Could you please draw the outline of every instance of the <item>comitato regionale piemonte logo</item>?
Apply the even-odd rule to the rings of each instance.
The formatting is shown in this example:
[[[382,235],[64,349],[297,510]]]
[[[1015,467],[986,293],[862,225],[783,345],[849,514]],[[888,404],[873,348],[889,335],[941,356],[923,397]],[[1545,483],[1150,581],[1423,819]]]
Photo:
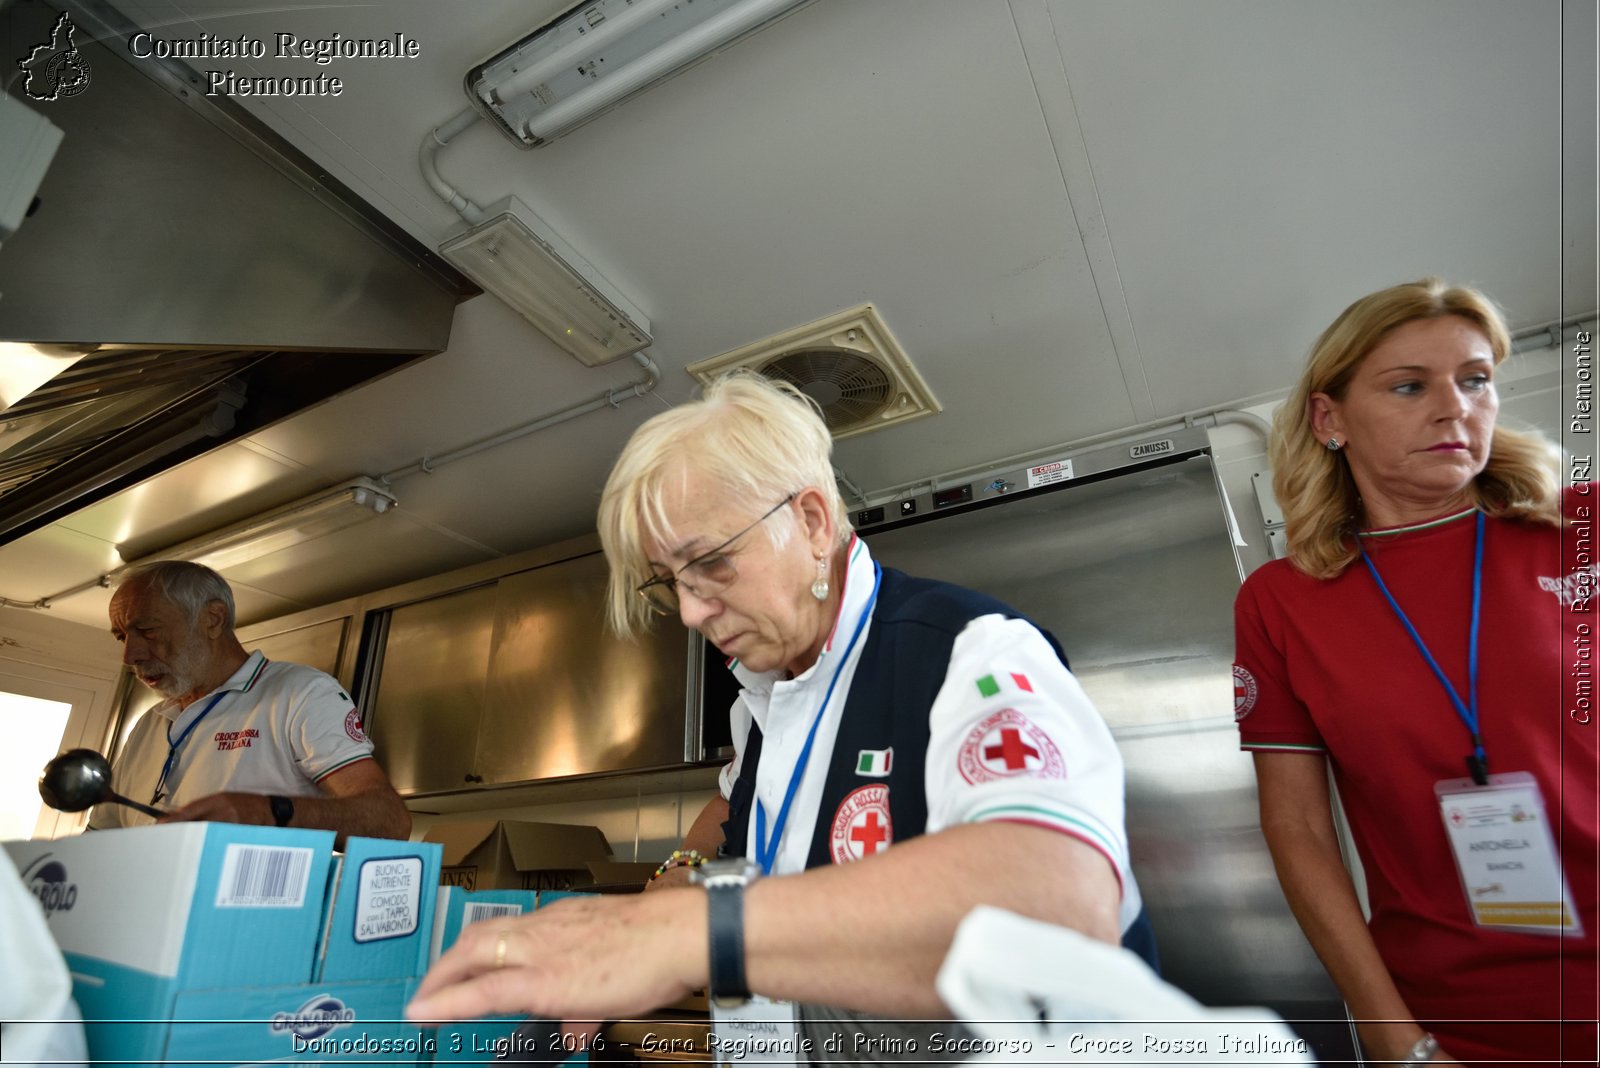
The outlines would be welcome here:
[[[86,89],[90,80],[90,65],[73,41],[76,29],[68,13],[62,13],[55,23],[49,40],[32,48],[27,55],[18,60],[18,67],[24,72],[23,91],[30,100],[52,102],[78,95]]]

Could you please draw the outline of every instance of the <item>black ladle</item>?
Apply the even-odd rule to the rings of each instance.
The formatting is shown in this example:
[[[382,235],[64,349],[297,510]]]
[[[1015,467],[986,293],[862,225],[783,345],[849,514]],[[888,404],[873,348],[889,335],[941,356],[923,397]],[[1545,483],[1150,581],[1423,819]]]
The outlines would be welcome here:
[[[122,804],[157,818],[167,815],[160,810],[125,797],[113,791],[110,763],[102,754],[92,749],[78,748],[60,754],[47,764],[39,781],[39,792],[46,804],[55,809],[66,812],[80,812],[97,804],[107,802]]]

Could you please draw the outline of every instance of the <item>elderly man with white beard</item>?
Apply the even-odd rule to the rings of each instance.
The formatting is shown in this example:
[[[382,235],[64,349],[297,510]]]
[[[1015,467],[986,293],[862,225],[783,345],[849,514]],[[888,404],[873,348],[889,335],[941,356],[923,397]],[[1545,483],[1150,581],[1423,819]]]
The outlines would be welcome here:
[[[375,758],[354,703],[331,676],[304,665],[268,660],[259,650],[248,654],[235,634],[233,592],[217,572],[198,564],[165,560],[132,570],[113,595],[109,611],[112,633],[123,646],[123,661],[141,681],[166,699],[138,720],[115,764],[114,780],[120,791],[168,811],[163,821],[208,821],[330,829],[338,832],[340,848],[348,835],[405,839],[410,833],[410,815]],[[124,806],[98,805],[89,826],[98,829],[146,824],[152,819]]]

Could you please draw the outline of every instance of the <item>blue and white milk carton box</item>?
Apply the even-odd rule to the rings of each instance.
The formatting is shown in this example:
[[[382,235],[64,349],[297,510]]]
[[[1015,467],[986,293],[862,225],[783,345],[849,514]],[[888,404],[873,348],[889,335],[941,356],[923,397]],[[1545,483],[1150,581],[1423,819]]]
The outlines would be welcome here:
[[[336,857],[330,874],[329,907],[314,978],[319,982],[408,978],[422,975],[429,963],[435,927],[434,915],[438,897],[442,847],[434,843],[349,837],[342,857]]]
[[[96,1060],[161,1060],[179,991],[211,988],[305,984],[312,976],[334,834],[327,831],[205,823],[176,823],[89,833],[65,839],[6,842],[4,848],[45,911],[48,925],[73,975],[74,995],[86,1020],[90,1055]]]
[[[429,963],[436,960],[458,940],[463,929],[472,923],[518,916],[536,909],[540,892],[532,890],[495,890],[467,891],[458,886],[440,886],[437,892],[437,904]]]
[[[256,1064],[265,1062],[368,1063],[402,1064],[431,1062],[436,1041],[432,1033],[407,1022],[403,1014],[419,979],[399,979],[184,991],[179,993],[164,1058],[168,1064]]]
[[[458,886],[441,886],[439,890],[431,958],[435,960],[456,942],[464,928],[473,923],[519,916],[536,908],[539,892],[532,890],[497,890],[467,891]],[[437,1030],[434,1063],[468,1064],[493,1062],[502,1043],[509,1042],[520,1020],[514,1016],[443,1025]],[[525,1054],[517,1059],[533,1059]]]

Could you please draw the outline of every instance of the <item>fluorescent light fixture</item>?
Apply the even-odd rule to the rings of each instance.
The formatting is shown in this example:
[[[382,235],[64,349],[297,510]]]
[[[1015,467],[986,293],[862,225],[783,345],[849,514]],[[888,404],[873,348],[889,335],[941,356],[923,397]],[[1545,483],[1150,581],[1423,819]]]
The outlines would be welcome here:
[[[602,0],[578,7],[472,68],[465,77],[465,89],[473,104],[508,137],[526,149],[546,145],[634,95],[657,84],[791,12],[810,0]]]
[[[113,583],[137,563],[158,560],[185,560],[203,564],[219,571],[360,523],[388,511],[397,501],[389,490],[373,479],[359,478],[334,488],[317,493],[192,540],[142,554],[107,575]]]
[[[515,197],[508,197],[485,209],[485,219],[440,245],[440,253],[484,289],[505,302],[578,360],[592,367],[638,352],[651,344],[648,319],[599,272]]]

